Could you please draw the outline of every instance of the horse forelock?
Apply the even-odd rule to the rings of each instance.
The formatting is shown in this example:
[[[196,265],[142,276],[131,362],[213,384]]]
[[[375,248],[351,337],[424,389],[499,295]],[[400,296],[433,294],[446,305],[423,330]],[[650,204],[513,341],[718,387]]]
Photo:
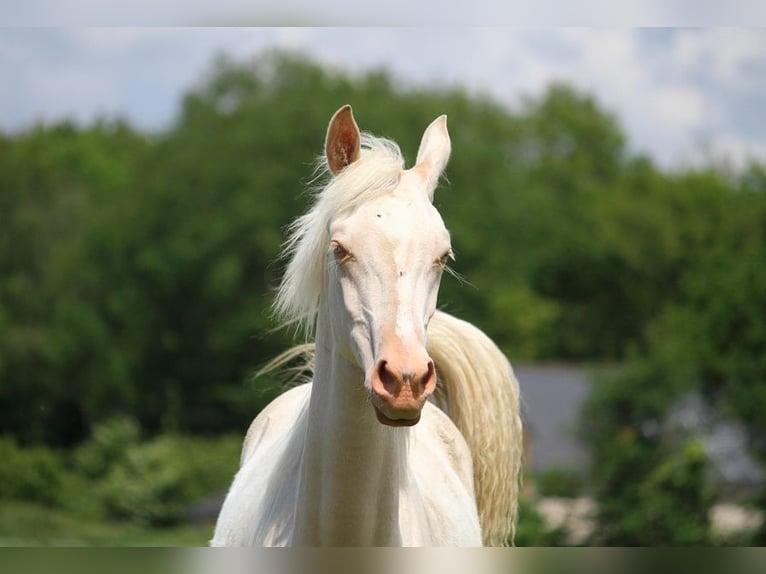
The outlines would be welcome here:
[[[275,300],[274,309],[284,323],[296,326],[310,336],[313,332],[323,288],[326,269],[326,255],[329,244],[329,226],[335,218],[351,212],[363,204],[392,192],[398,185],[404,166],[404,160],[397,144],[387,139],[362,134],[360,158],[324,184],[313,188],[313,203],[308,212],[294,220],[288,229],[288,237],[284,244],[282,257],[288,260]],[[329,173],[323,156],[319,161],[322,174],[316,179],[325,179]]]

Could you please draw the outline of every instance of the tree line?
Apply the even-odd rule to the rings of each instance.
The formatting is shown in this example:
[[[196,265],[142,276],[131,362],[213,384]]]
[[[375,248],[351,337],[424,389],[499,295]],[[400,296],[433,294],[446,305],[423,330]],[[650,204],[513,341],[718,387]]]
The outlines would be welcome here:
[[[324,67],[302,54],[274,51],[241,62],[220,57],[202,80],[185,94],[172,127],[159,133],[144,133],[118,117],[83,125],[63,121],[0,137],[0,430],[22,444],[75,445],[86,439],[94,426],[116,415],[132,415],[149,435],[172,430],[202,434],[241,429],[279,390],[278,380],[253,380],[253,371],[292,342],[289,330],[276,330],[268,307],[282,268],[278,256],[285,226],[305,209],[328,118],[341,104],[351,103],[363,129],[398,141],[411,166],[423,128],[442,112],[448,114],[454,153],[435,200],[452,234],[461,281],[446,276],[440,296],[441,308],[481,325],[515,361],[550,359],[635,365],[631,386],[624,381],[598,393],[587,433],[594,449],[611,448],[615,433],[664,414],[668,401],[693,387],[747,423],[763,460],[766,434],[766,226],[766,168],[756,161],[737,171],[720,162],[664,170],[648,157],[632,151],[620,123],[594,97],[570,85],[556,84],[514,109],[459,89],[404,88],[386,69],[355,75]]]

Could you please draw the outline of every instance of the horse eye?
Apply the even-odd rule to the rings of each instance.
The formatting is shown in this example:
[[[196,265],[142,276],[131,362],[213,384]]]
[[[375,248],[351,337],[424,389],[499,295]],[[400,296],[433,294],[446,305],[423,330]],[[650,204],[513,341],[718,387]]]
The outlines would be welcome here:
[[[351,257],[350,252],[342,245],[338,241],[333,241],[331,244],[333,255],[336,261],[341,262],[346,260]]]
[[[446,267],[449,259],[454,259],[454,255],[453,254],[452,249],[450,249],[440,257],[437,261],[437,265],[442,268]]]

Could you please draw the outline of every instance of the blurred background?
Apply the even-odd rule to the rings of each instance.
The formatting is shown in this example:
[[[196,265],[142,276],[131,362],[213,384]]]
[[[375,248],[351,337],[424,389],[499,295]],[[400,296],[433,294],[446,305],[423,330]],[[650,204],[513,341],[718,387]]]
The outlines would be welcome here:
[[[238,465],[240,444],[250,420],[283,388],[280,379],[253,378],[256,369],[293,342],[290,332],[277,329],[268,309],[281,272],[279,254],[286,224],[304,211],[329,118],[340,105],[351,102],[361,129],[397,140],[411,166],[424,127],[439,114],[448,113],[454,152],[435,202],[451,231],[462,281],[444,277],[440,308],[481,326],[513,362],[522,390],[527,458],[518,545],[763,545],[766,541],[766,119],[766,36],[763,29],[283,28],[14,28],[0,30],[0,527],[1,545],[202,545],[210,538],[218,505]]]

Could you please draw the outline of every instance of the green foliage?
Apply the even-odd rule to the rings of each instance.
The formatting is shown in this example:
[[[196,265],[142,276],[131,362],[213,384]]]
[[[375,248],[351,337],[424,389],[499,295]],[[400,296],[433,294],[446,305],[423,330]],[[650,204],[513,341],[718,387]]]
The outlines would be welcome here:
[[[26,443],[77,444],[100,422],[122,413],[136,418],[145,432],[240,430],[275,395],[270,381],[249,383],[250,373],[290,343],[288,332],[274,331],[268,307],[281,269],[275,262],[286,225],[306,208],[306,188],[314,176],[312,160],[321,149],[327,119],[341,103],[352,102],[364,129],[397,140],[411,163],[425,125],[441,112],[449,114],[453,148],[447,183],[435,197],[451,231],[458,258],[455,267],[468,283],[444,280],[441,306],[483,326],[513,359],[620,359],[631,345],[644,345],[648,326],[666,304],[676,299],[679,267],[698,256],[707,241],[706,216],[729,184],[703,175],[671,176],[660,173],[646,158],[629,158],[619,124],[590,96],[565,85],[556,85],[515,112],[458,90],[406,91],[384,70],[353,76],[326,69],[298,54],[268,51],[244,63],[220,57],[200,84],[185,95],[176,124],[150,139],[117,120],[83,128],[66,122],[0,140],[0,216],[5,223],[0,248],[0,429]],[[757,171],[747,181],[751,189],[760,185]]]
[[[207,497],[224,491],[230,483],[238,467],[242,436],[229,435],[208,439],[177,435],[162,435],[148,441],[139,440],[137,423],[132,419],[118,418],[106,422],[95,429],[93,437],[71,452],[61,453],[42,446],[20,448],[10,439],[0,439],[0,454],[5,462],[0,469],[0,495],[3,499],[36,503],[66,511],[85,520],[105,519],[112,521],[125,521],[146,526],[165,527],[181,523],[190,505]]]
[[[766,188],[761,169],[754,167],[734,178],[710,170],[682,173],[662,184],[663,195],[653,202],[656,248],[649,253],[659,252],[664,243],[667,252],[657,261],[653,291],[656,295],[655,311],[646,322],[642,344],[635,347],[625,370],[618,376],[597,383],[582,416],[584,435],[594,455],[593,479],[599,496],[602,543],[629,544],[700,544],[708,541],[706,516],[712,501],[701,476],[705,463],[698,444],[680,452],[663,439],[662,432],[669,410],[686,392],[701,392],[718,412],[746,423],[754,454],[765,461],[766,425],[763,384],[766,372],[762,349],[766,348],[766,334],[762,319],[766,306],[766,237],[763,232],[766,215]]]
[[[153,526],[166,526],[181,523],[190,504],[225,488],[231,481],[238,466],[241,438],[234,437],[227,440],[203,441],[199,439],[192,440],[179,436],[162,436],[145,444],[135,445],[128,448],[119,464],[113,466],[100,485],[99,490],[106,516],[112,519],[127,520]]]
[[[148,143],[124,124],[103,122],[85,130],[68,123],[38,128],[12,140],[4,140],[0,157],[0,220],[4,221],[0,241],[0,378],[0,430],[14,434],[24,441],[66,444],[83,437],[87,431],[77,398],[80,376],[74,378],[68,358],[77,345],[89,345],[78,352],[88,358],[78,365],[79,376],[102,357],[108,358],[103,321],[87,305],[88,294],[80,293],[74,300],[69,295],[71,277],[86,278],[91,269],[73,258],[74,252],[105,203],[123,191],[137,174],[137,164]],[[116,379],[111,371],[103,370],[99,374],[101,386],[105,388]]]
[[[542,496],[574,498],[581,495],[585,484],[583,476],[576,471],[565,468],[553,468],[535,473],[533,480],[536,489],[539,496]]]
[[[582,429],[584,440],[590,445],[594,460],[590,480],[598,505],[597,527],[592,542],[597,544],[626,546],[703,544],[708,542],[708,514],[714,498],[706,477],[706,457],[702,446],[693,442],[679,450],[664,437],[662,431],[667,411],[690,383],[687,379],[663,375],[663,370],[637,360],[625,372],[600,379],[586,402],[582,415]]]
[[[126,417],[118,417],[104,422],[96,427],[91,438],[76,449],[73,455],[75,470],[90,479],[103,479],[115,465],[122,463],[126,456],[128,449],[138,446],[140,441],[140,430],[136,421]]]
[[[672,458],[663,462],[649,474],[645,482],[639,486],[639,495],[643,501],[641,516],[636,522],[644,545],[703,545],[709,543],[709,510],[715,498],[714,488],[708,483],[705,473],[707,457],[703,447],[698,443],[691,441]]]
[[[12,438],[1,437],[0,442],[0,476],[0,500],[22,500],[39,503],[49,507],[61,505],[70,491],[63,461],[60,454],[44,447],[37,447],[26,449],[20,448]]]
[[[74,497],[69,508],[78,508],[84,515],[101,516],[114,520],[125,520],[149,526],[166,526],[181,523],[190,504],[222,491],[229,485],[238,467],[242,436],[229,435],[208,439],[172,434],[161,435],[148,441],[141,441],[137,423],[132,419],[121,417],[104,422],[95,429],[92,437],[72,453],[72,473],[88,481],[90,486],[87,496]]]
[[[519,502],[519,521],[517,525],[514,541],[515,546],[522,547],[539,547],[562,546],[566,544],[566,540],[568,533],[566,529],[562,526],[554,528],[550,528],[546,525],[542,516],[535,507],[534,502],[526,497],[522,497]]]
[[[711,543],[709,516],[710,509],[715,499],[715,493],[706,476],[706,457],[703,447],[692,441],[680,450],[653,452],[655,464],[644,473],[639,470],[632,476],[623,478],[631,481],[619,484],[613,480],[608,491],[604,491],[599,498],[600,508],[598,518],[599,527],[594,537],[594,542],[603,545],[636,546],[667,546],[706,545]],[[612,465],[627,468],[630,460],[646,467],[646,457],[638,460],[630,455]]]

